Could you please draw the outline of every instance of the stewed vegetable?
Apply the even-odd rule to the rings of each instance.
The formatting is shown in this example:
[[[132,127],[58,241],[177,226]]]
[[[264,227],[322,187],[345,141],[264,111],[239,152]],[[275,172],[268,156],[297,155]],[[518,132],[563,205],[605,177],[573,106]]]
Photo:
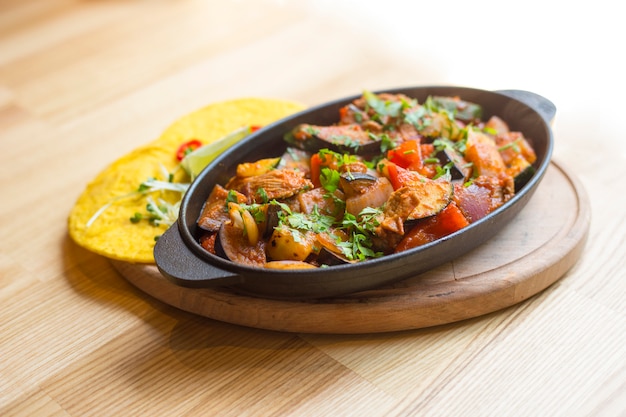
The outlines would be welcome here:
[[[320,267],[364,261],[417,247],[453,233],[482,218],[509,200],[534,173],[535,154],[531,145],[521,132],[510,131],[505,121],[496,116],[484,121],[481,106],[455,97],[429,97],[422,103],[408,96],[365,92],[362,96],[340,109],[336,123],[329,126],[302,124],[286,134],[287,150],[282,156],[243,163],[238,166],[235,174],[226,184],[216,185],[206,202],[198,221],[198,227],[203,231],[199,241],[206,250],[237,263],[261,267],[284,269]]]

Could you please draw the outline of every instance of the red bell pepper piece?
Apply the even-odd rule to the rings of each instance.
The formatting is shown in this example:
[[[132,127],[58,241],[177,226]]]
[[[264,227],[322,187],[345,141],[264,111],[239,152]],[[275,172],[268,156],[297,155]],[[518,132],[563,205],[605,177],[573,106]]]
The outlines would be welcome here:
[[[194,150],[202,146],[202,142],[200,140],[196,139],[192,139],[192,140],[185,142],[181,144],[176,153],[176,157],[178,161],[182,161],[186,155],[190,153]]]
[[[385,174],[388,178],[393,186],[394,190],[396,190],[411,183],[414,183],[423,180],[423,177],[417,171],[413,171],[402,167],[390,162],[385,162]]]
[[[423,166],[420,143],[416,140],[407,140],[395,148],[387,152],[387,159],[392,162],[403,168],[415,171],[417,171]]]
[[[454,202],[451,202],[448,206],[439,213],[431,218],[423,221],[410,230],[396,247],[395,251],[399,252],[419,246],[433,241],[453,233],[469,225],[468,221]]]
[[[321,187],[321,183],[320,179],[322,164],[322,159],[319,154],[320,153],[316,153],[311,156],[310,163],[310,172],[311,180],[313,183],[315,188]]]

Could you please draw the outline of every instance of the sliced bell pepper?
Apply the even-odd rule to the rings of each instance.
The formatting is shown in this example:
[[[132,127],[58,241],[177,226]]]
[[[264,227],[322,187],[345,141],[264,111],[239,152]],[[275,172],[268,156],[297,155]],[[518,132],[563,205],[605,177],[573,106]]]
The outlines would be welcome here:
[[[415,171],[417,171],[423,166],[420,143],[416,140],[407,140],[395,148],[387,152],[387,159],[392,162],[403,168]]]
[[[394,251],[399,252],[407,250],[433,241],[453,233],[469,225],[468,221],[454,202],[451,202],[448,206],[436,215],[419,223],[408,232],[405,235],[401,241]]]
[[[322,164],[322,159],[318,152],[311,156],[310,163],[310,172],[311,180],[316,188],[320,187],[321,183],[320,179]]]
[[[323,186],[320,178],[323,168],[329,168],[335,170],[338,168],[338,163],[334,156],[330,153],[319,152],[312,155],[310,159],[310,172],[311,180],[316,188]]]
[[[188,141],[181,144],[178,149],[176,153],[176,157],[178,161],[182,161],[186,155],[190,153],[196,149],[202,146],[202,142],[197,139],[193,139]]]
[[[383,175],[387,177],[395,190],[408,185],[416,182],[421,181],[425,178],[419,173],[399,166],[394,163],[385,160],[383,171],[382,170]]]

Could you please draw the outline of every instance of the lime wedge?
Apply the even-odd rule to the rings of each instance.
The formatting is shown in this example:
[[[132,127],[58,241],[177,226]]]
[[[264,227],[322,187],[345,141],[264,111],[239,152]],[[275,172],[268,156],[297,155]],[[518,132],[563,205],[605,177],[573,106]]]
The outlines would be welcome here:
[[[181,166],[190,176],[192,180],[212,161],[218,156],[230,147],[252,133],[252,130],[250,126],[246,126],[231,133],[213,142],[198,148],[184,157],[181,162]]]

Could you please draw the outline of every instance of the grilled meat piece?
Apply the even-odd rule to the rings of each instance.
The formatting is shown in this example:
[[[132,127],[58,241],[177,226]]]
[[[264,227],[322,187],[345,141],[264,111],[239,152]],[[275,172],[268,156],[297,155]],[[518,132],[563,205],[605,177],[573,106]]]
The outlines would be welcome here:
[[[314,188],[313,183],[305,177],[302,172],[285,169],[275,169],[261,175],[244,178],[234,177],[226,184],[225,188],[235,190],[247,196],[249,203],[260,203],[277,199],[285,199],[293,196],[300,192]]]

